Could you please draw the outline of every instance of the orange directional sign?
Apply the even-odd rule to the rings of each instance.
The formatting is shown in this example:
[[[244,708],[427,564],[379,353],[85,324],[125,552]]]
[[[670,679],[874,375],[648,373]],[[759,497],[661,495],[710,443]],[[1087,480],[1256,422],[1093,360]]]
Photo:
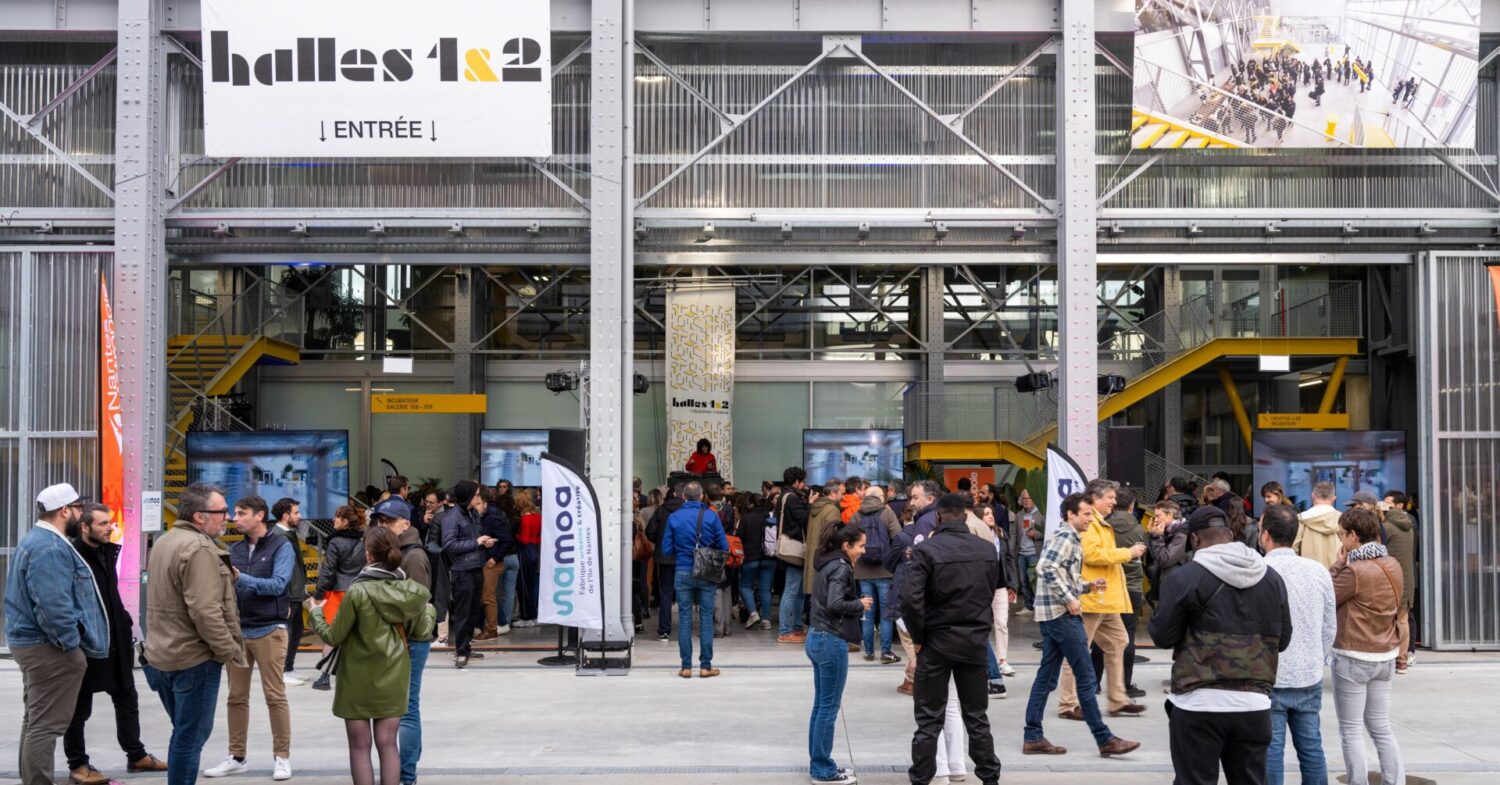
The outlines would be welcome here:
[[[487,396],[483,394],[378,394],[371,396],[371,412],[378,414],[412,413],[423,414],[481,414],[487,411]]]

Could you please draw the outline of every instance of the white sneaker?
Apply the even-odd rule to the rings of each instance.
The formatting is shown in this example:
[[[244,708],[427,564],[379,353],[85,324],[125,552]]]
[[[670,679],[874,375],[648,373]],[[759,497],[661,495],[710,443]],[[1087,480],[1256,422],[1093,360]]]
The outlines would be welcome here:
[[[286,686],[301,686],[307,683],[305,680],[289,672],[283,672],[283,681]]]
[[[755,628],[760,623],[761,619],[760,615],[757,613],[752,613],[743,627],[747,630]]]
[[[248,768],[246,763],[237,759],[232,756],[227,756],[221,763],[202,772],[203,776],[210,778],[218,778],[228,776],[245,772]]]
[[[290,780],[292,776],[292,769],[288,758],[278,757],[274,757],[274,771],[272,779],[278,781]]]
[[[502,625],[496,628],[496,633],[499,635],[505,635],[509,634],[512,630],[511,625]]]
[[[999,665],[999,670],[1003,677],[1011,677],[1016,675],[1016,670],[1007,662],[1001,662]]]

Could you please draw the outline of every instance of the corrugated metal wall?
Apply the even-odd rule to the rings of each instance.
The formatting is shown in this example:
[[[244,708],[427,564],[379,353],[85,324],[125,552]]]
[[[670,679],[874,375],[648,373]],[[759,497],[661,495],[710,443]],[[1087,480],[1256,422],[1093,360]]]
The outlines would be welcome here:
[[[1427,385],[1424,409],[1431,411],[1431,442],[1422,445],[1429,482],[1420,508],[1427,514],[1423,536],[1424,607],[1433,613],[1438,645],[1455,648],[1500,648],[1500,572],[1496,572],[1495,557],[1500,551],[1500,351],[1500,318],[1487,264],[1500,264],[1500,257],[1434,254],[1426,265],[1422,294],[1424,310],[1423,363]]]
[[[863,65],[835,59],[804,78],[728,138],[721,147],[650,199],[649,208],[1030,208],[1029,198]],[[1391,151],[1226,151],[1185,152],[1147,170],[1104,206],[1115,208],[1489,208],[1487,197],[1431,156]],[[511,159],[435,160],[245,160],[191,201],[190,208],[447,207],[571,208],[577,204],[527,163]],[[967,118],[962,128],[1036,191],[1054,195],[1055,85],[1050,59],[1044,55]],[[691,42],[672,39],[645,43],[722,111],[743,114],[820,52],[817,42]],[[941,113],[959,113],[1034,48],[1037,42],[865,43],[864,52]],[[720,118],[643,58],[636,69],[637,189],[642,194],[721,132]],[[105,207],[108,200],[15,126],[0,123],[0,206]],[[111,66],[41,124],[50,138],[106,181],[112,181],[114,74]],[[0,99],[22,114],[35,111],[108,49],[101,46],[28,44],[0,59]],[[553,78],[555,153],[545,166],[586,198],[590,59],[583,55]],[[218,166],[202,157],[201,76],[196,67],[175,56],[170,69],[169,116],[175,192],[182,193]],[[1130,80],[1100,59],[1097,81],[1101,193],[1147,158],[1129,147]],[[1478,154],[1496,154],[1496,64],[1480,73]],[[1469,151],[1451,151],[1482,181],[1494,183],[1496,166],[1480,166]],[[569,52],[578,41],[557,39],[553,56]]]
[[[56,482],[70,482],[86,497],[99,498],[98,420],[98,288],[101,262],[107,264],[107,253],[26,251],[0,253],[0,367],[8,370],[0,380],[0,587],[15,547],[35,518],[32,502],[37,491]]]

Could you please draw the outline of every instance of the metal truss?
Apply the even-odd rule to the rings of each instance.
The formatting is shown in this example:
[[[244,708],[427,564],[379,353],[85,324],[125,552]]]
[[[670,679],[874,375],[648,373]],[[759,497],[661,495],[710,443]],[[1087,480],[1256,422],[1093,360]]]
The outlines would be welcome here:
[[[119,50],[117,46],[87,69],[32,115],[22,115],[0,101],[0,113],[20,126],[22,130],[64,163],[88,183],[114,201],[116,197],[113,189],[101,181],[85,168],[76,158],[60,148],[41,132],[40,123],[50,113],[90,82],[117,59]]]

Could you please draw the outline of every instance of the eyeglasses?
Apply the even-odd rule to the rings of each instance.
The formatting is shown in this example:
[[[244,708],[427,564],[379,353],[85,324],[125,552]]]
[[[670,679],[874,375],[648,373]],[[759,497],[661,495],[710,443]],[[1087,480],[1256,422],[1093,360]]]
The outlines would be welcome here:
[[[204,514],[213,515],[228,515],[230,512],[230,510],[226,508],[222,509],[210,510],[201,510],[200,512]]]

